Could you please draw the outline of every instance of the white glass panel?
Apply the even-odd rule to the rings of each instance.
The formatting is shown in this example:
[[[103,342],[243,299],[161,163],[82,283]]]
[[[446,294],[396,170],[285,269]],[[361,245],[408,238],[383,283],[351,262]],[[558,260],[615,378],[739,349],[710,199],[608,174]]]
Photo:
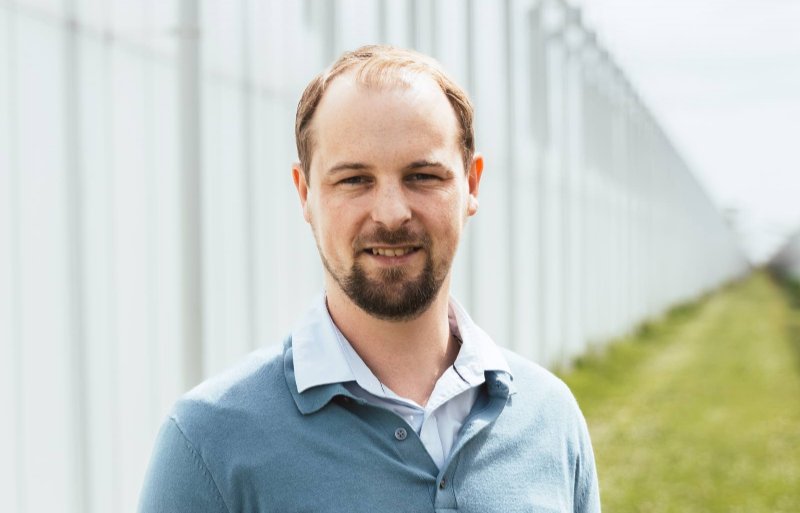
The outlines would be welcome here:
[[[151,386],[153,358],[151,341],[155,330],[152,310],[155,288],[149,227],[153,225],[154,199],[150,186],[153,169],[149,167],[152,149],[147,144],[150,127],[146,124],[149,107],[145,94],[148,85],[146,64],[139,55],[116,47],[112,55],[111,95],[113,105],[111,139],[113,177],[111,185],[113,226],[112,245],[114,257],[113,271],[115,296],[113,313],[116,345],[114,366],[117,378],[115,405],[119,440],[115,456],[120,474],[118,483],[121,505],[135,504],[151,444],[148,427],[153,399]]]
[[[464,88],[468,88],[468,78],[467,31],[467,3],[463,0],[442,0],[435,2],[436,16],[439,23],[435,28],[433,34],[436,57],[446,69],[451,77]]]
[[[110,18],[111,0],[73,0],[75,5],[75,17],[78,22],[93,31],[103,31],[110,27]]]
[[[433,14],[435,7],[433,0],[414,0],[412,4],[413,8],[411,23],[413,24],[414,41],[411,42],[414,48],[426,54],[433,54],[435,50],[434,47],[434,32],[439,28],[433,26],[434,21]]]
[[[272,34],[280,34],[282,43],[273,39],[269,47],[274,52],[282,54],[286,60],[287,66],[283,68],[287,73],[289,78],[286,83],[289,93],[289,100],[293,108],[296,104],[295,95],[298,101],[300,92],[310,79],[330,63],[325,62],[323,49],[321,43],[321,34],[310,31],[308,24],[304,22],[304,13],[299,2],[285,3],[280,0],[271,0],[283,6],[280,12],[285,23],[280,30],[276,30]],[[280,52],[280,48],[287,47],[291,50]]]
[[[221,2],[214,0],[201,2],[201,25],[200,29],[203,36],[201,40],[201,52],[204,72],[217,76],[221,75],[230,80],[240,80],[242,72],[243,59],[242,46],[244,42],[243,27],[245,20],[243,7],[241,2]]]
[[[166,58],[176,58],[179,38],[178,0],[148,0],[146,7],[146,21],[148,25],[147,30],[149,48],[153,50],[159,55]]]
[[[12,31],[13,20],[7,9],[0,7],[0,76],[5,77],[0,82],[0,283],[4,284],[0,289],[0,411],[6,412],[4,421],[0,423],[0,454],[6,455],[0,461],[0,496],[8,498],[7,508],[11,511],[17,511],[21,506],[19,471],[21,463],[21,453],[17,437],[21,434],[19,412],[19,372],[18,357],[20,350],[20,342],[18,332],[18,278],[17,213],[17,169],[13,156],[13,137],[16,129],[15,118],[17,110],[13,87],[16,82],[15,70],[12,66],[14,35]]]
[[[384,25],[386,29],[385,40],[387,44],[405,48],[410,48],[413,44],[409,37],[410,33],[410,24],[414,22],[409,17],[411,0],[385,0],[386,11]]]
[[[506,76],[504,39],[497,36],[506,33],[502,4],[493,2],[474,2],[474,27],[473,32],[475,55],[470,56],[480,71],[475,74],[472,96],[477,106],[475,122],[477,149],[485,156],[485,167],[480,190],[480,208],[472,223],[474,242],[473,308],[476,320],[500,345],[509,345],[510,306],[508,294],[509,266],[509,224],[507,194],[509,176],[506,159],[507,123],[505,97],[505,84]]]
[[[117,469],[114,459],[117,421],[115,415],[114,396],[117,385],[113,352],[116,345],[112,324],[113,305],[112,276],[113,268],[111,190],[112,183],[110,141],[110,123],[112,108],[109,95],[109,50],[102,40],[90,36],[81,38],[78,46],[81,57],[79,81],[80,107],[79,123],[82,184],[84,244],[83,255],[85,326],[87,413],[86,426],[89,449],[87,481],[92,484],[89,495],[90,512],[119,510],[115,497]]]
[[[206,346],[204,356],[206,374],[212,374],[231,364],[251,346],[248,333],[249,313],[248,307],[244,302],[248,296],[249,277],[247,273],[246,208],[248,204],[243,195],[250,192],[244,181],[242,98],[240,89],[210,79],[206,84],[203,109],[205,116],[203,140],[204,186],[204,239],[206,300],[204,305]]]
[[[19,182],[20,303],[20,334],[22,343],[21,388],[24,466],[21,477],[25,504],[29,511],[72,511],[75,501],[73,441],[68,436],[74,421],[70,393],[70,331],[67,252],[70,242],[67,238],[65,190],[64,78],[62,34],[51,25],[20,15],[16,21],[16,67],[13,72],[18,110],[16,130]]]
[[[145,5],[141,0],[110,0],[109,13],[109,18],[114,36],[121,39],[138,43],[144,41],[147,36],[147,27]]]
[[[378,3],[371,0],[338,0],[337,5],[337,11],[336,18],[339,24],[336,28],[337,38],[337,54],[347,50],[352,50],[364,45],[377,43],[380,39],[378,32]]]
[[[65,0],[15,0],[15,3],[19,4],[23,9],[27,10],[32,9],[36,11],[46,13],[52,15],[62,16],[64,14],[65,6]]]
[[[250,10],[246,16],[249,35],[249,56],[250,70],[261,93],[270,94],[282,94],[299,99],[301,88],[328,63],[323,62],[322,39],[319,31],[314,31],[309,18],[314,13],[305,13],[301,2],[288,3],[281,0],[269,0],[249,4]],[[315,2],[314,7],[318,8],[323,4]]]
[[[150,120],[150,139],[153,151],[152,173],[155,207],[154,223],[150,228],[153,234],[154,245],[153,256],[155,295],[154,367],[157,402],[154,409],[155,417],[150,429],[155,430],[178,395],[184,391],[181,348],[182,333],[180,321],[181,317],[181,295],[179,278],[181,274],[180,245],[181,237],[180,232],[178,142],[178,83],[177,68],[159,62],[151,66],[151,107],[156,116]]]

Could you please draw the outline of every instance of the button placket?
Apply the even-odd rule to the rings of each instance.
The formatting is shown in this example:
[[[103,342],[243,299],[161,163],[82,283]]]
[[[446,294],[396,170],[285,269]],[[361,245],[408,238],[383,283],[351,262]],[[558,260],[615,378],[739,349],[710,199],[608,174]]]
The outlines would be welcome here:
[[[454,471],[451,467],[446,473],[442,474],[435,486],[435,506],[436,510],[455,510],[458,508],[458,504],[456,496],[456,491],[453,484],[453,475]]]

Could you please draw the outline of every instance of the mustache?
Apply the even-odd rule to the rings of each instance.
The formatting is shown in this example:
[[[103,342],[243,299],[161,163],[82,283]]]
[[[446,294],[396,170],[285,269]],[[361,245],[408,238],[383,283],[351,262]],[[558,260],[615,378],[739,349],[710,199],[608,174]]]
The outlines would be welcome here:
[[[413,231],[408,227],[401,227],[395,230],[390,230],[379,226],[370,232],[365,234],[359,235],[354,241],[354,249],[359,252],[371,247],[386,245],[402,245],[426,248],[430,246],[430,239],[427,234]]]

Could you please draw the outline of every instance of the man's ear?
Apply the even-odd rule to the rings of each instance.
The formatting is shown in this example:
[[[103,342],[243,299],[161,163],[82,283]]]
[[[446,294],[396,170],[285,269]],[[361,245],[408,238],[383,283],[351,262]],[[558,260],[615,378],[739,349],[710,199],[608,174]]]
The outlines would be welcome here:
[[[470,217],[477,212],[478,206],[478,199],[479,187],[482,174],[484,161],[482,156],[480,153],[476,153],[473,157],[468,174],[468,184],[469,190],[468,207],[467,212]]]
[[[292,179],[298,194],[305,221],[310,223],[310,215],[308,207],[308,191],[309,189],[305,174],[299,162],[292,164]]]

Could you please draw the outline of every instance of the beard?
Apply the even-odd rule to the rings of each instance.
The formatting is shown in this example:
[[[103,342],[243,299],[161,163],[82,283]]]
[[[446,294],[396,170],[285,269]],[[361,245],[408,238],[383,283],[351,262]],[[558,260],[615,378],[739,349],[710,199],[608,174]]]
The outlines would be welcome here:
[[[368,236],[360,237],[354,242],[355,256],[351,267],[347,272],[334,269],[320,250],[324,266],[350,300],[367,313],[379,319],[393,321],[405,321],[414,319],[427,310],[436,297],[449,271],[450,261],[435,263],[432,256],[432,241],[428,235],[414,236],[407,227],[391,231],[380,228]],[[418,247],[417,251],[425,251],[425,265],[417,277],[410,276],[410,272],[403,266],[377,270],[377,277],[370,277],[357,258],[362,255],[364,247],[372,247],[382,245],[408,245]]]

